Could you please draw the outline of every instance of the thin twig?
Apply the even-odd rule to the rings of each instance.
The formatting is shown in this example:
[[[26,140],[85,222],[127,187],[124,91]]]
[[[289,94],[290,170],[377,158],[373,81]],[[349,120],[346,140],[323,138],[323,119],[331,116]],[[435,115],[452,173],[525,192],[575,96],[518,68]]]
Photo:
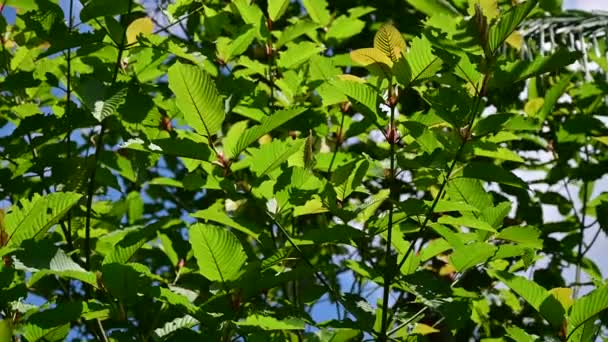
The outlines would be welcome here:
[[[582,210],[580,216],[580,240],[578,246],[578,251],[576,264],[575,277],[575,282],[580,284],[582,270],[583,252],[584,242],[584,238],[586,214],[588,201],[588,183],[585,179],[583,182],[583,201]],[[589,152],[586,144],[585,146],[585,161],[588,165],[589,161]],[[574,289],[573,297],[577,298],[580,290],[580,286]]]
[[[380,336],[380,341],[385,341],[390,334],[387,334],[388,326],[389,296],[394,270],[391,256],[392,238],[394,204],[395,200],[398,196],[395,190],[395,145],[397,138],[397,132],[395,124],[395,105],[393,84],[389,84],[390,121],[389,126],[388,141],[390,145],[390,168],[388,181],[389,187],[389,200],[388,226],[385,256],[385,268],[383,290],[382,317]]]
[[[90,245],[90,228],[92,208],[92,204],[95,187],[95,179],[97,167],[97,162],[99,161],[103,147],[103,140],[105,129],[105,125],[106,121],[102,121],[100,128],[100,132],[96,143],[96,147],[90,179],[88,186],[87,193],[86,213],[85,236],[84,248],[85,250],[85,266],[88,271],[90,268],[90,256],[91,252]],[[126,30],[124,30],[121,41],[113,74],[112,84],[113,86],[116,82],[122,58],[123,52],[125,48],[125,38]],[[127,17],[132,11],[133,0],[130,0],[128,6]],[[121,21],[124,27],[126,17],[122,16]]]
[[[460,145],[443,181],[437,194],[431,206],[427,212],[425,218],[419,231],[419,235],[422,236],[422,234],[426,229],[428,224],[437,204],[442,196],[445,188],[451,176],[456,164],[460,158],[468,139],[465,137]],[[471,118],[468,124],[468,129],[472,128],[478,113],[481,102],[481,98],[486,91],[486,86],[490,78],[490,74],[485,74],[482,88],[477,92],[474,105],[472,106],[470,114]],[[415,243],[411,243],[398,265],[397,269],[401,269],[401,268],[407,259],[409,255],[413,250]]]

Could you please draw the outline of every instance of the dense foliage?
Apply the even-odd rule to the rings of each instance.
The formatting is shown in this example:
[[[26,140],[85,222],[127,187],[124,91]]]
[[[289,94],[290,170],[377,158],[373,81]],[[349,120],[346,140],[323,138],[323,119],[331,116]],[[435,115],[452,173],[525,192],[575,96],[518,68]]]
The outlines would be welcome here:
[[[0,341],[55,341],[67,338],[115,341],[181,340],[230,341],[358,341],[363,339],[408,341],[533,340],[590,341],[605,335],[608,288],[598,267],[586,255],[598,235],[608,231],[608,192],[594,185],[608,172],[608,130],[599,116],[606,108],[607,81],[601,74],[582,74],[568,67],[584,56],[563,46],[521,60],[524,37],[516,30],[525,19],[560,13],[559,1],[393,1],[185,0],[138,3],[134,0],[3,0],[2,9],[18,8],[15,20],[0,17],[0,199],[4,208],[0,215]],[[599,42],[596,61],[607,67],[605,43]],[[547,220],[547,207],[557,208],[562,219]],[[577,270],[574,282],[562,275],[569,266]]]

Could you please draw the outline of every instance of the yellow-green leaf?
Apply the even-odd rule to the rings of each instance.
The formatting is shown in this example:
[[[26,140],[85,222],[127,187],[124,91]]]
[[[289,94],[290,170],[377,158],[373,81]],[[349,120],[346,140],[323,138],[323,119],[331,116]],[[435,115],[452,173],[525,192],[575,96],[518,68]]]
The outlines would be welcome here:
[[[391,73],[391,69],[393,64],[392,60],[380,50],[375,48],[364,48],[351,51],[351,58],[355,63],[363,66],[369,70],[370,72],[379,76],[390,77]]]
[[[127,43],[130,44],[137,42],[137,38],[140,34],[144,35],[151,34],[154,29],[154,24],[149,17],[144,17],[135,20],[129,25],[126,31]]]
[[[402,53],[406,53],[406,43],[403,37],[399,31],[391,24],[383,24],[380,28],[374,37],[374,48],[384,53],[389,59],[393,61],[397,61],[401,57]]]

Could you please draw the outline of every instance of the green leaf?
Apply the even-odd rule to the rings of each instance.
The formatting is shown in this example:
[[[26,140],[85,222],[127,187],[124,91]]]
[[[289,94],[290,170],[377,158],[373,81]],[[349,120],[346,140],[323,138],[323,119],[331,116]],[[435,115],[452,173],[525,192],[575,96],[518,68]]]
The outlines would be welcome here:
[[[12,330],[12,326],[11,322],[7,319],[2,319],[4,320],[0,320],[0,342],[8,342],[12,341],[12,337],[13,335]]]
[[[128,88],[123,88],[113,95],[107,99],[103,101],[95,101],[92,113],[93,117],[99,122],[101,122],[106,118],[115,114],[120,106],[125,102],[128,90]]]
[[[290,158],[295,153],[302,150],[307,139],[298,139],[294,141],[286,141],[274,140],[267,144],[262,145],[259,149],[251,149],[251,165],[250,169],[259,177],[262,177],[275,169]]]
[[[405,53],[407,48],[405,40],[401,34],[393,25],[389,24],[383,24],[374,36],[374,40],[373,44],[374,48],[384,53],[391,61],[396,61]]]
[[[82,195],[69,192],[57,192],[44,196],[35,194],[31,200],[21,199],[18,204],[11,207],[5,218],[6,231],[9,240],[7,246],[19,246],[25,240],[37,237],[45,232],[55,224],[68,212],[71,207],[75,205]]]
[[[218,58],[225,63],[231,62],[234,58],[239,56],[245,52],[254,40],[256,36],[257,32],[255,28],[251,28],[232,40],[225,37],[221,37],[217,40],[216,45],[218,53],[217,54]]]
[[[608,285],[605,285],[596,289],[584,296],[576,300],[572,306],[568,316],[568,336],[572,335],[577,329],[581,329],[582,325],[591,320],[603,311],[608,309]]]
[[[423,36],[424,37],[416,37],[412,42],[410,51],[396,60],[394,65],[393,70],[398,82],[405,86],[408,86],[419,81],[433,77],[442,69],[442,60],[433,54],[431,44],[427,38]]]
[[[442,0],[406,0],[410,5],[429,16],[432,16],[438,14],[442,14],[450,16],[459,15],[461,14],[446,1]]]
[[[131,22],[127,28],[126,33],[126,39],[127,44],[131,44],[136,43],[139,35],[148,35],[152,33],[154,29],[154,24],[152,20],[148,17],[142,17],[144,18],[139,18]]]
[[[311,17],[313,21],[323,26],[327,26],[331,18],[329,10],[327,8],[328,4],[327,4],[326,0],[303,0],[302,3],[306,10],[306,13]]]
[[[455,211],[462,212],[466,212],[468,211],[477,212],[481,211],[479,209],[474,207],[467,203],[460,201],[439,200],[436,205],[434,209],[434,213],[447,212]],[[431,202],[426,203],[430,206]]]
[[[285,109],[278,111],[271,115],[264,118],[260,124],[247,129],[237,142],[235,147],[230,151],[224,151],[232,153],[225,155],[229,158],[236,157],[245,149],[264,135],[279,127],[288,121],[305,112],[306,108],[292,108],[290,109]]]
[[[541,232],[538,228],[531,226],[521,227],[518,226],[514,227],[508,227],[501,230],[496,236],[497,239],[512,241],[524,246],[528,246],[532,248],[542,249],[543,243],[541,236]]]
[[[142,246],[156,236],[156,231],[161,228],[163,223],[159,222],[145,227],[139,227],[129,228],[119,242],[115,244],[110,254],[106,255],[103,261],[103,264],[116,263],[127,263]]]
[[[365,22],[355,17],[343,15],[341,15],[333,21],[326,34],[325,39],[329,41],[333,39],[340,41],[354,36],[358,34],[363,30],[365,26]]]
[[[278,39],[275,45],[277,49],[303,35],[313,35],[319,26],[318,24],[310,21],[304,20],[300,20],[294,24],[289,26],[282,30],[281,34]]]
[[[279,52],[279,57],[277,61],[277,66],[282,68],[289,69],[294,68],[308,61],[312,56],[316,55],[325,50],[325,48],[316,43],[307,41],[299,43],[286,43],[287,50]]]
[[[84,308],[82,302],[58,302],[53,308],[44,310],[37,311],[27,318],[27,322],[23,327],[23,337],[28,341],[64,341],[70,330],[70,322],[79,319]]]
[[[537,340],[538,338],[534,336],[529,335],[527,332],[520,328],[516,326],[511,326],[506,328],[507,336],[517,342],[532,342]]]
[[[190,216],[222,224],[238,230],[257,239],[262,232],[262,228],[255,225],[255,223],[242,218],[234,217],[229,216],[226,212],[224,203],[222,201],[218,201],[206,209],[200,210],[193,213]]]
[[[542,125],[552,111],[558,100],[564,93],[571,84],[571,81],[574,75],[575,74],[570,73],[561,77],[556,83],[552,85],[545,95],[543,105],[539,112],[538,111],[539,123]]]
[[[93,0],[88,2],[84,8],[80,12],[80,21],[85,22],[98,17],[107,16],[113,16],[128,13],[131,6],[133,7],[131,11],[135,10],[137,5],[135,4],[131,5],[129,0]]]
[[[305,326],[305,322],[303,320],[296,318],[287,318],[282,320],[269,316],[256,314],[248,316],[245,320],[233,322],[240,326],[251,326],[260,328],[264,330],[304,330]]]
[[[160,339],[170,335],[174,332],[180,329],[191,329],[197,325],[201,323],[191,316],[187,315],[185,316],[176,318],[169,322],[165,323],[163,327],[155,329],[154,332],[155,337]]]
[[[478,179],[490,182],[494,182],[508,185],[528,190],[527,183],[508,170],[492,163],[480,162],[471,162],[466,165],[462,172],[462,177]]]
[[[333,85],[352,100],[356,104],[360,104],[361,113],[375,122],[381,122],[385,121],[378,115],[380,104],[384,102],[376,90],[374,88],[367,84],[351,80],[334,80],[330,83]]]
[[[495,72],[493,80],[490,81],[494,86],[500,89],[510,87],[515,83],[523,80],[549,72],[555,71],[567,66],[581,59],[581,53],[576,51],[571,52],[566,47],[559,47],[557,51],[547,56],[537,56],[533,61],[519,61],[511,62],[501,65],[499,70]]]
[[[537,0],[528,0],[512,8],[512,9],[500,16],[498,23],[497,23],[490,28],[488,41],[491,52],[494,53],[522,22],[537,4]]]
[[[247,258],[239,241],[231,232],[226,229],[212,225],[208,225],[197,223],[189,227],[190,239],[190,243],[199,267],[199,272],[208,279],[212,281],[219,281],[223,282],[235,280],[239,277],[242,268],[245,263]]]
[[[287,0],[269,0],[267,10],[268,10],[268,14],[270,18],[273,22],[276,22],[284,13],[288,7],[291,1]]]
[[[179,62],[170,67],[168,72],[170,89],[175,93],[178,107],[183,112],[186,122],[200,134],[209,137],[209,138],[220,130],[225,117],[224,104],[214,83],[210,76],[198,66],[190,65]]]
[[[519,295],[555,327],[559,327],[561,325],[564,318],[565,311],[561,303],[544,288],[533,281],[520,276],[514,275],[508,272],[502,271],[490,271],[490,275],[499,279],[512,290]]]
[[[497,247],[484,242],[474,242],[476,243],[469,244],[462,247],[456,248],[449,259],[459,273],[471,267],[485,262],[495,254]]]
[[[32,277],[29,279],[28,286],[32,287],[43,278],[49,275],[53,275],[64,278],[69,278],[79,280],[96,288],[97,286],[97,280],[95,274],[87,271],[71,259],[62,249],[56,248],[52,257],[49,261],[47,265],[39,265],[40,269],[32,274]],[[33,271],[32,267],[28,266],[29,271]]]
[[[257,33],[259,38],[264,38],[268,37],[269,33],[264,14],[258,5],[247,0],[235,0],[231,3],[237,7],[240,16],[245,23],[251,25],[257,29]]]
[[[343,202],[349,195],[353,193],[360,184],[370,165],[369,161],[364,159],[360,160],[356,160],[340,167],[332,174],[332,181],[335,186],[335,189],[339,200]]]
[[[485,231],[496,232],[496,231],[491,225],[472,216],[465,216],[458,217],[448,216],[444,216],[440,217],[438,221],[439,223],[448,224],[458,227],[463,226],[476,229]]]
[[[447,193],[451,200],[456,201],[460,201],[471,205],[481,210],[483,210],[488,207],[493,207],[492,195],[488,194],[479,180],[467,178],[456,178],[448,182]]]

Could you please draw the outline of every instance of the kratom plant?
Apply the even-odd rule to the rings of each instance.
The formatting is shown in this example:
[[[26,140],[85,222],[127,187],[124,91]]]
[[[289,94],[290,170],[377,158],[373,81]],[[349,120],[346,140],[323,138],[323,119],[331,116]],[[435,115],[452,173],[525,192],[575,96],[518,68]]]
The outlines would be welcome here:
[[[477,1],[329,2],[325,0],[201,1],[5,0],[2,5],[0,83],[0,256],[0,341],[100,340],[105,341],[193,340],[216,341],[394,341],[531,340],[590,341],[606,337],[608,292],[601,270],[587,255],[598,238],[608,231],[608,195],[606,188],[608,129],[600,117],[606,106],[606,79],[600,74],[581,73],[571,66],[585,56],[559,42],[547,53],[529,54],[529,32],[517,31],[559,11],[560,1]],[[594,61],[606,66],[606,44],[599,41]],[[573,266],[574,278],[563,272]]]

